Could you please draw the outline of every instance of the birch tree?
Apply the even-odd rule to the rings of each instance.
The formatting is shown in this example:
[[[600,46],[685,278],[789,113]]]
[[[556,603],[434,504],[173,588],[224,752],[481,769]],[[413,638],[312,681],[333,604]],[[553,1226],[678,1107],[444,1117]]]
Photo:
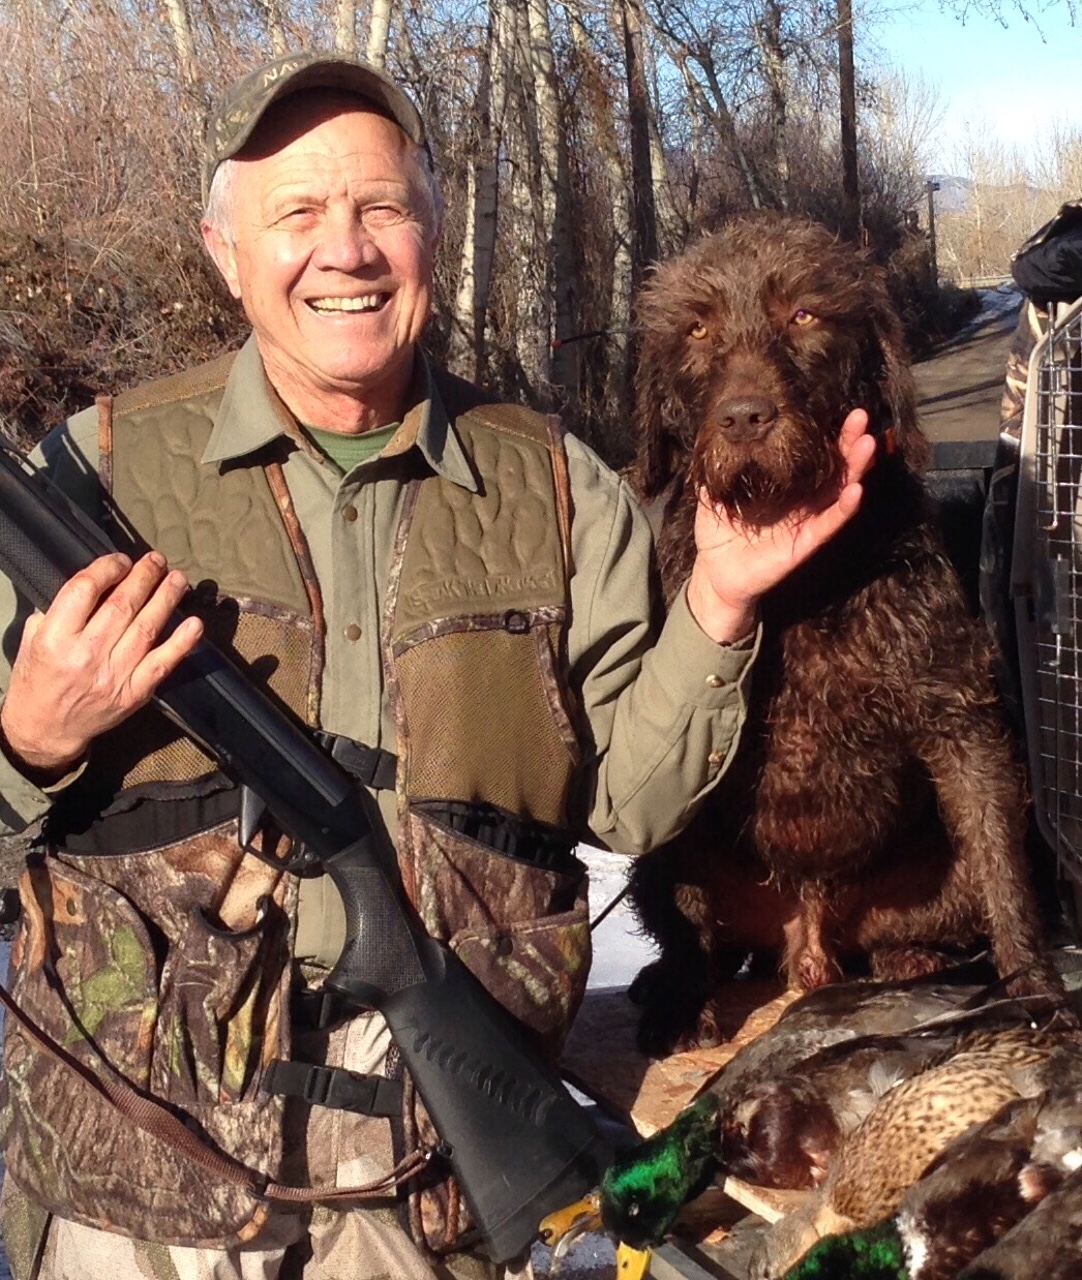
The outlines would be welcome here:
[[[497,237],[497,216],[499,204],[499,159],[507,95],[508,65],[514,42],[514,14],[509,5],[493,0],[489,8],[484,50],[480,62],[480,77],[473,117],[472,154],[467,167],[466,215],[450,344],[452,364],[465,378],[477,379],[484,368],[486,326]]]
[[[576,272],[570,225],[571,197],[566,142],[553,47],[548,0],[527,0],[529,70],[535,107],[542,219],[542,242],[545,248],[546,273],[553,311],[549,332],[551,357],[550,378],[562,391],[565,398],[574,399],[577,389],[577,348],[565,344],[576,328],[574,300]]]
[[[199,68],[190,14],[186,0],[164,0],[164,10],[171,33],[176,54],[179,77],[184,88],[194,96],[199,80]]]
[[[356,9],[356,0],[335,0],[334,13],[334,46],[336,51],[350,57],[355,57],[358,51],[356,33],[357,14]]]
[[[290,51],[291,42],[285,26],[284,0],[258,0],[255,6],[262,15],[266,28],[272,52],[275,57],[281,57]]]
[[[386,62],[392,11],[391,0],[372,0],[365,56],[367,61],[373,65],[381,68],[385,66]]]
[[[622,378],[627,372],[628,332],[631,320],[630,301],[633,290],[633,230],[628,169],[621,149],[614,94],[601,57],[577,8],[567,7],[573,45],[580,68],[600,161],[605,178],[607,201],[611,211],[611,251],[606,258],[609,269],[608,278],[601,282],[608,297],[607,312],[610,350],[619,353],[616,363]]]
[[[789,208],[789,189],[790,177],[787,128],[788,96],[786,79],[785,54],[782,35],[782,0],[763,0],[763,10],[752,25],[767,91],[767,100],[769,151],[777,203],[783,208]]]

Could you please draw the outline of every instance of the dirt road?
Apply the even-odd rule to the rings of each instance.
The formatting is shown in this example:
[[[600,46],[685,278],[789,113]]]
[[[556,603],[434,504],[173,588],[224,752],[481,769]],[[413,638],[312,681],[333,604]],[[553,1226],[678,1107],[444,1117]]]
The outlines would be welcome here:
[[[928,359],[914,367],[924,431],[936,442],[963,442],[994,441],[998,433],[998,416],[1008,348],[1021,304],[1021,296],[1012,286],[985,291],[982,311],[975,320]]]

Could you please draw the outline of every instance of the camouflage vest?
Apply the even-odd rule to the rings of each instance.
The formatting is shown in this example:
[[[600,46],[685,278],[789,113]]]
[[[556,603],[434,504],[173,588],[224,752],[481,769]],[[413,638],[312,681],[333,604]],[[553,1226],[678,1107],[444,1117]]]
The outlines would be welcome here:
[[[562,671],[567,607],[569,500],[562,444],[543,418],[521,409],[485,404],[469,385],[441,375],[440,394],[482,482],[476,495],[434,475],[409,482],[395,547],[383,645],[397,732],[398,852],[404,883],[430,932],[447,941],[495,996],[536,1034],[541,1051],[556,1052],[582,997],[589,957],[584,873],[575,859],[529,861],[485,846],[488,819],[565,832],[577,752]],[[307,1181],[283,1137],[285,1102],[260,1087],[270,1063],[290,1059],[296,879],[237,846],[237,793],[208,758],[152,707],[94,744],[86,774],[58,802],[47,826],[45,853],[32,857],[20,886],[25,916],[13,949],[13,994],[45,1033],[101,1078],[114,1073],[169,1108],[215,1147],[276,1181]],[[226,360],[121,396],[102,410],[102,478],[143,543],[156,546],[196,584],[209,634],[307,723],[318,723],[323,607],[280,464],[282,439],[253,465],[199,468],[231,362]],[[6,1095],[1,1116],[8,1173],[32,1202],[60,1216],[159,1243],[218,1247],[255,1238],[270,1210],[246,1189],[219,1184],[167,1143],[120,1121],[101,1096],[47,1055],[9,1017],[5,1035]],[[452,1184],[410,1195],[413,1233],[434,1248],[448,1248],[467,1225]],[[407,1084],[404,1142],[425,1141],[432,1133]],[[266,855],[288,853],[288,840],[266,837]]]

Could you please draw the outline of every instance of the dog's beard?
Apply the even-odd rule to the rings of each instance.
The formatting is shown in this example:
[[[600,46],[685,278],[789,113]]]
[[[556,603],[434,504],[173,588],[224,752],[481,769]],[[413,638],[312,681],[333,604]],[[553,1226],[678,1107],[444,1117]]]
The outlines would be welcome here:
[[[732,448],[717,437],[704,441],[702,432],[696,441],[689,474],[695,492],[705,489],[711,501],[721,506],[729,517],[757,529],[779,522],[799,507],[821,508],[834,499],[842,472],[842,460],[836,447],[823,449],[777,448],[764,451],[759,456],[750,456],[745,448]]]

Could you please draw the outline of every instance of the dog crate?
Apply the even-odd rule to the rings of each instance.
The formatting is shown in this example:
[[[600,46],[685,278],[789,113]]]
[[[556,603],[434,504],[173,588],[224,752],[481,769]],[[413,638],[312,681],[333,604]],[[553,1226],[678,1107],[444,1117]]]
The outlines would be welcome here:
[[[1082,888],[1082,301],[1054,310],[1049,331],[1032,353],[1021,441],[1019,484],[1012,562],[1011,588],[1015,603],[1022,698],[1036,817],[1041,834],[1055,852],[1060,869],[1074,882],[1077,902]]]

